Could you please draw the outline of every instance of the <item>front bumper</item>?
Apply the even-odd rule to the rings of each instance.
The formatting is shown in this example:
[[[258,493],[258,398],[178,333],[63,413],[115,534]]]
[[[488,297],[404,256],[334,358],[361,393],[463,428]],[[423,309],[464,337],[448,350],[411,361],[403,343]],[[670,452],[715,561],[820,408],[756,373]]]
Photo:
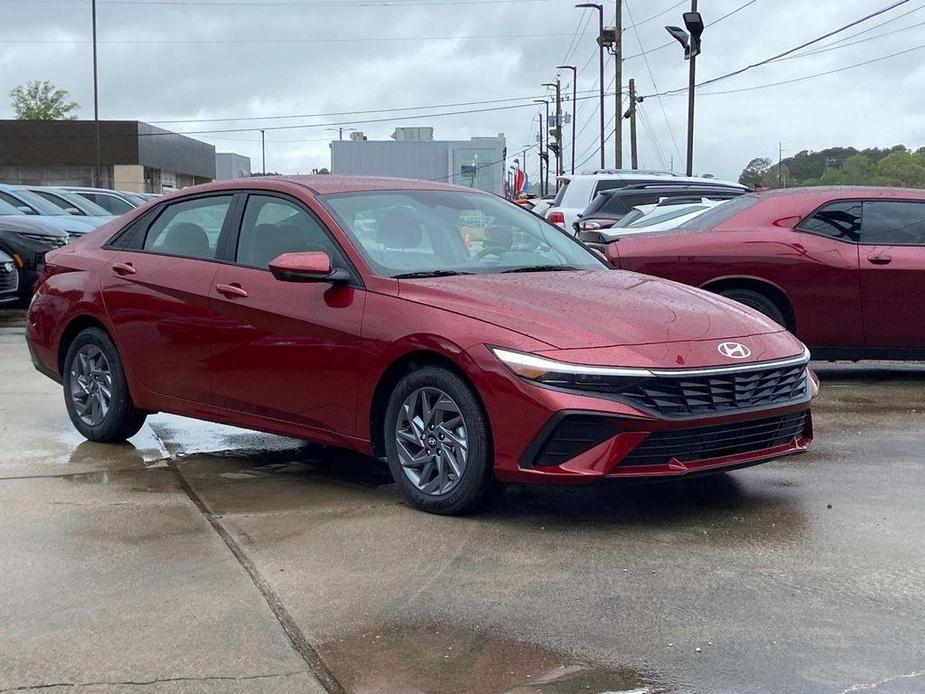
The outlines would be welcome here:
[[[818,382],[810,372],[804,397],[782,404],[684,418],[659,416],[615,399],[546,388],[516,377],[489,354],[480,363],[489,381],[479,387],[491,422],[495,457],[495,475],[499,480],[518,483],[559,484],[582,484],[604,479],[675,477],[747,466],[807,450],[813,438],[811,403],[818,391]]]

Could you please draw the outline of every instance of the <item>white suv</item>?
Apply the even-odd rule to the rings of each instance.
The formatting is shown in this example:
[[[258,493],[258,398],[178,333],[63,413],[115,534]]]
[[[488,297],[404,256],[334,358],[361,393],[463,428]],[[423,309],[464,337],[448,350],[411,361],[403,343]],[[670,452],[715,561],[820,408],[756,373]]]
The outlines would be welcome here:
[[[599,192],[623,187],[633,184],[660,183],[685,183],[718,184],[749,189],[738,183],[703,177],[690,177],[669,172],[633,170],[603,170],[590,173],[558,176],[559,187],[556,197],[544,216],[550,221],[569,230]]]

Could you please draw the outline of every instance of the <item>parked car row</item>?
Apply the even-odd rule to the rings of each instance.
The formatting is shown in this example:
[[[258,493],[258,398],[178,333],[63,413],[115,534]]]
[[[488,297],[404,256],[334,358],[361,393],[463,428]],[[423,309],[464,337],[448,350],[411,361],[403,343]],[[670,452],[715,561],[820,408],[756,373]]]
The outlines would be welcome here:
[[[141,195],[95,188],[0,185],[0,252],[12,260],[16,276],[15,290],[8,289],[13,280],[0,275],[0,301],[28,297],[43,265],[45,252],[61,246],[115,219],[121,214],[147,202]]]

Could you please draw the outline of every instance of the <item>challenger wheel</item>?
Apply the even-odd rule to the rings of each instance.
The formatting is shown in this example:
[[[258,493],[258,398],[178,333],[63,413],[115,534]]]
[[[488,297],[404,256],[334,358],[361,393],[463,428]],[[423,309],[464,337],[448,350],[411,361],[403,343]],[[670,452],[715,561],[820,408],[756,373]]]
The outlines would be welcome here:
[[[786,328],[786,320],[784,314],[776,304],[761,293],[747,289],[729,289],[718,292],[720,295],[738,302],[756,310],[780,325]]]
[[[436,514],[455,515],[472,510],[483,501],[494,486],[491,450],[487,420],[477,399],[468,385],[450,371],[437,367],[425,367],[407,375],[398,383],[389,400],[385,416],[385,447],[391,474],[409,503],[419,509]]]
[[[131,401],[118,352],[108,335],[102,329],[88,328],[78,334],[69,347],[64,361],[63,382],[66,407],[71,420],[77,430],[89,440],[100,442],[123,441],[137,433],[144,424],[146,413],[137,409]]]

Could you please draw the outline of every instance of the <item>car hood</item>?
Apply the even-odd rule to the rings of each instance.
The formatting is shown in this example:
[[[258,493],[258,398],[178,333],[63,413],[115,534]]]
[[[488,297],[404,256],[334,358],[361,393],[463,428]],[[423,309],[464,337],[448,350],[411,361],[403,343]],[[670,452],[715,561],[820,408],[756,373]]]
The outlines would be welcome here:
[[[56,219],[55,217],[47,216],[19,215],[4,215],[0,217],[0,231],[23,232],[33,234],[42,234],[54,237],[59,237],[66,236],[67,232],[58,225],[52,222],[47,221]],[[81,228],[74,231],[83,231],[83,228]]]
[[[24,215],[14,217],[18,220],[25,218],[37,224],[46,228],[54,229],[65,232],[69,234],[83,234],[93,230],[96,227],[82,220],[87,218],[68,215]],[[9,220],[12,216],[6,218]]]
[[[548,272],[454,276],[444,278],[400,280],[399,294],[402,298],[482,320],[544,342],[557,349],[575,349],[599,347],[675,343],[702,340],[720,340],[783,332],[782,327],[754,311],[734,302],[698,289],[661,279],[625,271],[598,271]]]

